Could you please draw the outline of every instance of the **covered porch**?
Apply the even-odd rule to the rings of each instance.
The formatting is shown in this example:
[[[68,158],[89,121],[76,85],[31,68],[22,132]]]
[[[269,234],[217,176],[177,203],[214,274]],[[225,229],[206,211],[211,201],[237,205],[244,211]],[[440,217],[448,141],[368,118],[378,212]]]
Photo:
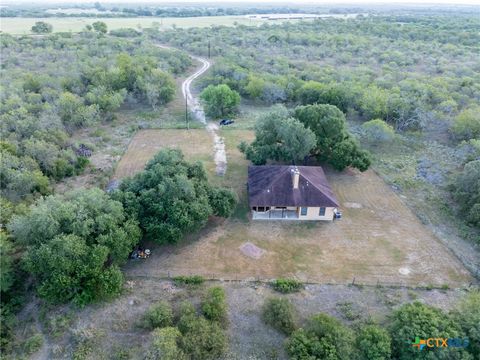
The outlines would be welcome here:
[[[266,208],[258,207],[254,207],[252,210],[252,219],[257,220],[267,220],[272,219],[276,220],[280,219],[289,220],[299,220],[299,213],[298,208],[294,209],[295,208],[276,208],[264,207]]]

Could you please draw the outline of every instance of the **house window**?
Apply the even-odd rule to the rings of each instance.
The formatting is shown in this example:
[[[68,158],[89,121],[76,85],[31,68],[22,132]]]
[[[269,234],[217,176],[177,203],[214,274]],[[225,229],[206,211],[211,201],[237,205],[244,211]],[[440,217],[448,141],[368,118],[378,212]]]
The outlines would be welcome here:
[[[301,207],[301,216],[306,216],[307,214],[307,212],[308,208],[306,207]]]
[[[324,207],[320,207],[319,212],[319,216],[325,216],[326,208]]]

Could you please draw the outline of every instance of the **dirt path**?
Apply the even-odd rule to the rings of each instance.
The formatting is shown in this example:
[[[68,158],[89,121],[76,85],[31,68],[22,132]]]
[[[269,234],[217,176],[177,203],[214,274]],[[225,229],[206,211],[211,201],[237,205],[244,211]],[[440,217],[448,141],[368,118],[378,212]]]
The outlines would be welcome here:
[[[227,162],[224,139],[219,134],[219,126],[213,122],[207,122],[204,110],[198,98],[192,93],[191,86],[192,82],[206,72],[211,67],[211,62],[207,59],[196,56],[190,54],[190,57],[203,65],[200,68],[184,80],[181,87],[183,96],[192,112],[195,119],[206,125],[206,130],[211,134],[214,144],[214,159],[216,167],[216,174],[222,176],[225,174],[227,166]],[[159,47],[169,49],[170,47],[162,45],[158,45]]]

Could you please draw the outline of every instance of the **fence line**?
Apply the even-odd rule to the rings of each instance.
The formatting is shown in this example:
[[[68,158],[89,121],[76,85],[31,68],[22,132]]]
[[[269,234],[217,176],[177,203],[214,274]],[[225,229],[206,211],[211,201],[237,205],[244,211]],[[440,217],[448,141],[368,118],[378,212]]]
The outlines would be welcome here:
[[[479,282],[473,282],[461,284],[456,284],[456,286],[451,286],[448,284],[422,284],[414,285],[403,282],[393,282],[377,280],[372,282],[358,280],[355,275],[350,282],[339,282],[317,281],[308,277],[304,280],[293,278],[305,285],[355,286],[360,288],[363,287],[379,287],[394,288],[417,289],[424,289],[428,290],[437,289],[445,290],[465,287],[470,288],[479,286]],[[218,274],[212,273],[203,274],[197,273],[175,273],[168,271],[164,273],[151,274],[146,272],[144,274],[136,273],[125,276],[127,280],[133,280],[137,279],[165,281],[172,280],[177,276],[201,276],[205,281],[216,282],[242,283],[257,284],[270,284],[277,279],[258,276],[245,277],[240,277],[237,275],[231,277],[227,276],[215,276]]]

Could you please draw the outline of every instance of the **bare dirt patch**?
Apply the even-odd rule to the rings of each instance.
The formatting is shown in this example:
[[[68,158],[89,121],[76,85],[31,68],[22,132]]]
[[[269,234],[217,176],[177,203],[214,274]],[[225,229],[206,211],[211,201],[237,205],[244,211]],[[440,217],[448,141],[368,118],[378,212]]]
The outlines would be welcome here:
[[[361,204],[362,207],[343,207],[343,220],[329,223],[274,222],[257,222],[249,220],[246,196],[246,162],[236,147],[242,139],[251,140],[253,132],[244,130],[224,130],[222,134],[231,160],[225,177],[216,177],[211,144],[205,131],[189,132],[180,130],[142,131],[134,139],[126,155],[128,167],[119,165],[119,174],[130,174],[153,153],[173,139],[170,146],[178,146],[187,153],[187,158],[201,158],[200,153],[204,154],[205,163],[213,182],[236,189],[240,198],[239,211],[229,220],[211,222],[208,227],[198,234],[191,234],[179,246],[154,248],[154,255],[143,263],[127,267],[127,274],[134,275],[200,274],[209,277],[232,279],[295,277],[301,280],[325,283],[347,283],[353,281],[369,284],[438,285],[460,286],[469,283],[472,279],[469,273],[451,253],[419,220],[394,192],[372,171],[361,173],[349,170],[341,173],[326,168],[327,176],[341,204]],[[260,261],[242,255],[238,248],[246,242],[250,242],[267,251]],[[191,142],[204,146],[203,150],[196,146],[192,153]],[[407,268],[411,271],[405,275],[398,271],[402,268]],[[148,150],[148,143],[155,151]]]
[[[239,249],[240,249],[242,253],[246,256],[257,260],[261,258],[264,255],[265,251],[257,246],[249,242],[245,243],[246,244],[241,245]]]

